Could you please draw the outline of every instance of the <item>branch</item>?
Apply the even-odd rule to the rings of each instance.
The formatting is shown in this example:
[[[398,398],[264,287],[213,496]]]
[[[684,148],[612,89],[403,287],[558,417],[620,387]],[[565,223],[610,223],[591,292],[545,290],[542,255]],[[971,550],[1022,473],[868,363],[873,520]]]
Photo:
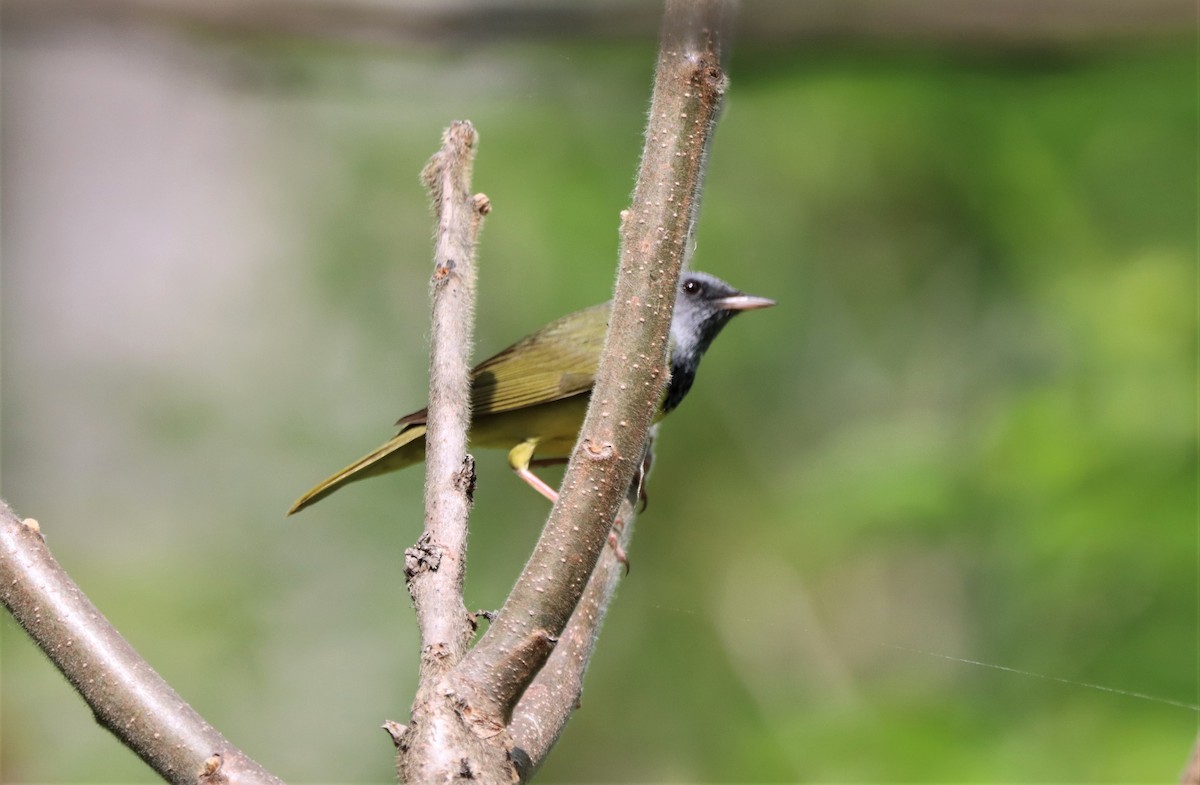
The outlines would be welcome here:
[[[494,623],[453,675],[456,692],[473,712],[502,727],[510,720],[516,702],[545,663],[587,585],[611,529],[611,524],[644,452],[648,432],[667,380],[668,335],[679,276],[691,245],[705,159],[727,82],[720,68],[720,43],[716,26],[726,6],[717,0],[667,0],[662,38],[644,150],[631,208],[622,214],[620,264],[609,329],[584,425],[555,506],[530,559]]]
[[[442,148],[432,157],[421,174],[437,216],[434,271],[431,279],[432,319],[430,386],[426,441],[425,528],[416,546],[406,551],[406,577],[415,606],[422,642],[421,678],[424,682],[461,660],[473,632],[463,598],[468,516],[475,479],[473,458],[467,454],[467,433],[470,422],[470,368],[476,276],[475,247],[483,217],[491,208],[485,196],[471,197],[470,184],[477,134],[469,121],[456,121],[444,132]]]
[[[467,452],[471,386],[470,366],[476,274],[475,247],[483,217],[491,208],[485,196],[471,196],[470,185],[477,135],[469,121],[456,121],[443,133],[443,145],[421,172],[437,217],[434,270],[431,283],[432,313],[430,393],[426,424],[425,529],[416,545],[405,552],[405,574],[414,603],[421,637],[421,669],[409,727],[390,731],[399,749],[396,761],[400,781],[434,781],[461,770],[459,750],[475,742],[452,707],[443,700],[442,676],[462,659],[474,631],[463,597],[468,521],[475,480],[474,461]]]
[[[390,730],[398,746],[397,768],[401,781],[513,780],[540,765],[575,705],[603,615],[621,572],[611,555],[598,573],[596,569],[621,501],[631,489],[634,473],[647,454],[648,434],[666,384],[669,331],[680,272],[692,243],[705,159],[725,88],[718,33],[727,5],[719,0],[667,0],[651,115],[632,207],[622,214],[620,266],[610,324],[584,424],[557,500],[534,552],[500,613],[480,642],[454,666],[456,650],[441,653],[443,667],[425,663],[409,727]],[[575,619],[555,666],[510,728],[516,704],[546,663],[574,613]],[[449,478],[430,469],[430,484]],[[461,615],[461,575],[454,606]],[[440,237],[448,232],[445,215],[440,215]],[[430,657],[430,639],[424,639],[423,661]],[[523,746],[518,750],[513,733],[520,733]],[[586,589],[589,596],[584,606],[576,610]],[[435,542],[427,531],[423,544]]]
[[[544,666],[522,696],[514,712],[510,729],[515,745],[514,754],[520,766],[522,780],[527,781],[534,775],[557,740],[574,710],[579,706],[584,676],[590,663],[604,618],[626,569],[612,547],[603,551],[586,589],[558,643]],[[631,541],[636,506],[641,484],[635,482],[628,497],[621,505],[617,516],[620,521],[618,545],[626,551]],[[648,472],[654,436],[657,426],[653,426],[642,473]]]
[[[35,520],[20,520],[4,502],[0,500],[0,600],[88,704],[97,720],[166,780],[173,783],[255,783],[281,785],[279,780],[234,746],[195,712],[133,649],[94,606],[50,554]]]

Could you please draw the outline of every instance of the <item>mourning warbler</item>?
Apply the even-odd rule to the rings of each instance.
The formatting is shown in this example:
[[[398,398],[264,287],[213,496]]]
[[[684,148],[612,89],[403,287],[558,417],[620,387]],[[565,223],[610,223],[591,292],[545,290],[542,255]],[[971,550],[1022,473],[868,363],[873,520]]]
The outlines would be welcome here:
[[[572,450],[585,415],[606,332],[610,306],[609,302],[567,315],[543,327],[475,367],[472,372],[472,421],[469,440],[476,446],[509,450],[508,464],[525,481],[552,501],[558,494],[530,471],[531,461],[546,463],[564,460]],[[700,360],[720,331],[737,312],[774,306],[773,300],[744,294],[713,275],[685,271],[680,280],[671,327],[670,380],[663,395],[657,420],[677,407],[692,387]],[[295,513],[349,483],[410,466],[424,461],[427,410],[423,409],[398,420],[399,433],[377,449],[313,487],[290,507],[289,514]]]

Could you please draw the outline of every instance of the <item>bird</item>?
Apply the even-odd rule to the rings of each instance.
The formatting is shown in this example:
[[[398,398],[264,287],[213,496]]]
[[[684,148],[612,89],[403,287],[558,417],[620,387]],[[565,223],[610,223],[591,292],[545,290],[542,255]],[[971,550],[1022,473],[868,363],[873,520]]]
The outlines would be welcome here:
[[[553,321],[477,365],[471,372],[472,420],[468,439],[475,446],[508,450],[508,463],[516,475],[553,503],[558,493],[532,472],[530,466],[564,462],[573,449],[586,412],[605,337],[611,302],[586,308]],[[775,306],[774,300],[746,294],[711,274],[686,270],[679,281],[670,331],[670,377],[660,401],[656,422],[677,408],[693,386],[700,361],[722,329],[738,313]],[[311,488],[290,507],[288,516],[296,513],[350,483],[424,462],[427,408],[403,416],[396,424],[400,431],[381,446]]]

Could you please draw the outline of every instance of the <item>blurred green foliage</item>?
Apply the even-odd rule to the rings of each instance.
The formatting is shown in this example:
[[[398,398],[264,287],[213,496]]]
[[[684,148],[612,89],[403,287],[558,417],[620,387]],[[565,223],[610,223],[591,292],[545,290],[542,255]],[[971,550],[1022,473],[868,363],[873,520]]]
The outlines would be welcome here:
[[[1192,43],[1154,42],[1035,51],[814,46],[734,52],[730,102],[711,159],[695,264],[781,305],[737,320],[712,350],[688,401],[664,426],[626,581],[608,620],[580,708],[539,778],[543,781],[1169,781],[1182,767],[1197,729],[1196,70]],[[416,175],[449,119],[470,116],[483,136],[474,183],[494,201],[481,248],[480,357],[558,315],[609,296],[618,216],[631,188],[650,81],[653,45],[574,42],[399,53],[267,45],[225,51],[245,72],[228,87],[299,137],[266,155],[259,177],[283,181],[304,252],[287,265],[251,278],[249,330],[269,333],[260,353],[230,358],[242,383],[204,385],[186,371],[142,368],[137,394],[114,393],[105,401],[132,444],[111,471],[154,477],[150,501],[95,480],[61,489],[51,465],[29,468],[3,491],[26,514],[70,520],[111,514],[102,527],[53,537],[51,543],[115,622],[212,722],[289,781],[389,781],[392,762],[378,722],[404,718],[415,675],[415,634],[400,576],[401,552],[420,529],[419,471],[354,486],[287,524],[278,517],[299,491],[386,437],[392,419],[422,404],[429,220]],[[4,780],[151,780],[150,773],[106,737],[5,621]],[[536,535],[545,504],[509,477],[501,455],[481,455],[467,603],[497,608]],[[7,412],[37,394],[37,378],[5,380]],[[4,438],[41,438],[34,421]],[[138,543],[96,547],[95,535]]]

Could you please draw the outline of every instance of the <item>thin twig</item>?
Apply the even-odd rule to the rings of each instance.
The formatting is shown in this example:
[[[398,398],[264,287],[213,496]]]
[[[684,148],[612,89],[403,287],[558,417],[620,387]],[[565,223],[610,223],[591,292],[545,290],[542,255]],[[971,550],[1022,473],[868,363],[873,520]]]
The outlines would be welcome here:
[[[667,376],[668,334],[678,280],[692,241],[705,157],[727,82],[720,65],[720,42],[715,25],[728,5],[717,0],[668,0],[645,145],[632,205],[622,216],[620,265],[608,334],[586,419],[556,503],[535,550],[493,625],[455,671],[454,686],[473,711],[502,726],[508,723],[515,704],[545,662],[580,599],[605,545],[613,520],[641,458]]]
[[[174,783],[248,783],[280,785],[280,781],[243,753],[200,717],[153,669],[112,626],[53,558],[35,521],[19,519],[4,501],[0,501],[0,600],[88,704],[98,721],[167,781]]]

